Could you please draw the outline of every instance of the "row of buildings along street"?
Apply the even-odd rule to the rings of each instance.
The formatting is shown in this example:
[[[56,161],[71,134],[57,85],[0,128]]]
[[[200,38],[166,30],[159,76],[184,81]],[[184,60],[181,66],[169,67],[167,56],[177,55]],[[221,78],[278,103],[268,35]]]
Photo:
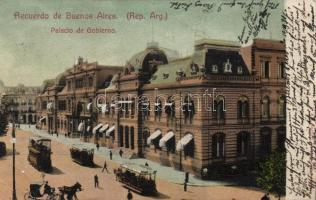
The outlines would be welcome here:
[[[1,107],[14,114],[14,118],[17,123],[35,124],[38,129],[44,130],[51,134],[65,135],[112,149],[123,149],[126,157],[143,157],[163,165],[190,172],[200,177],[207,178],[218,172],[222,173],[254,168],[254,162],[278,149],[284,149],[285,137],[285,47],[282,41],[255,39],[251,45],[244,47],[229,41],[204,39],[196,41],[193,54],[186,57],[174,57],[173,53],[162,48],[157,43],[151,43],[142,51],[130,58],[124,66],[109,66],[105,63],[91,62],[79,57],[76,63],[60,73],[57,77],[44,81],[42,87],[27,87],[22,85],[15,87],[2,87]]]

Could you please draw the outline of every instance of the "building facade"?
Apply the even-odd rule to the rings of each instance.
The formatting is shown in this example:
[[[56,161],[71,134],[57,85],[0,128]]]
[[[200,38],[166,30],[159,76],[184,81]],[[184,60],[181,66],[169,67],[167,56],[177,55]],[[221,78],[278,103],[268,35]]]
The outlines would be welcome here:
[[[29,124],[35,124],[36,122],[36,105],[35,107],[36,98],[40,92],[41,91],[41,87],[32,87],[26,86],[19,84],[21,85],[19,85],[15,87],[6,87],[8,86],[3,87],[3,91],[1,97],[1,102],[2,108],[11,114],[16,123]]]
[[[129,60],[124,68],[103,66],[99,72],[95,64],[93,70],[88,70],[89,63],[80,64],[82,60],[78,59],[78,64],[65,72],[63,84],[55,84],[38,97],[39,122],[46,117],[48,121],[48,130],[73,135],[77,135],[84,140],[99,143],[110,148],[124,148],[125,155],[138,155],[178,169],[194,172],[198,175],[204,169],[210,169],[214,166],[238,166],[239,163],[257,160],[277,149],[284,149],[285,133],[285,81],[284,64],[285,48],[283,42],[263,39],[255,39],[251,45],[246,47],[241,47],[233,42],[205,39],[196,42],[194,52],[191,56],[174,59],[165,51],[157,46],[149,46],[143,51],[138,53]],[[93,87],[88,86],[92,76]],[[48,112],[51,107],[53,113]]]

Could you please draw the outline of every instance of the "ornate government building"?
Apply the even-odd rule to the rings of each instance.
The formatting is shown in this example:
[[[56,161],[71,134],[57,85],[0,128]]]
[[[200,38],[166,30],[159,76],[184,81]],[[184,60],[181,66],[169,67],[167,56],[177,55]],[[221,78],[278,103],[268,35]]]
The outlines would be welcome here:
[[[97,143],[110,148],[122,148],[127,155],[138,155],[175,168],[200,174],[202,168],[211,170],[213,166],[230,166],[241,167],[240,163],[250,163],[263,157],[276,149],[284,149],[285,133],[285,47],[282,41],[255,39],[250,46],[242,47],[232,42],[204,39],[196,42],[194,52],[191,56],[175,59],[156,45],[151,45],[131,58],[124,67],[100,65],[96,62],[90,63],[79,58],[77,64],[65,71],[53,81],[46,81],[45,88],[37,98],[37,117],[38,127],[46,129],[51,133],[65,134],[74,137],[79,137],[83,140]]]

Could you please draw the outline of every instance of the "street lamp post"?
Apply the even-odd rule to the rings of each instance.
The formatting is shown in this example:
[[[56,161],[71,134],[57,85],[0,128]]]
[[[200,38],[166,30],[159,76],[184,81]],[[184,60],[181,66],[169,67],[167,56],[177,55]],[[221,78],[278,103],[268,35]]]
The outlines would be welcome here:
[[[15,175],[15,145],[16,141],[15,132],[15,123],[13,117],[13,111],[12,113],[12,136],[13,152],[13,168],[12,166],[13,174],[13,187],[12,200],[17,200],[16,194],[16,190]]]

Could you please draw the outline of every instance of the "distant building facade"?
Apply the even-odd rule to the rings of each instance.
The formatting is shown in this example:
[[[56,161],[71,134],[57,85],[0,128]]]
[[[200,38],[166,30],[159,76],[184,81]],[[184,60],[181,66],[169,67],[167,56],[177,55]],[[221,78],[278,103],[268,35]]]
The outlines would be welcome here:
[[[251,46],[243,47],[231,42],[215,40],[201,40],[196,42],[194,54],[185,58],[171,59],[165,51],[156,46],[150,46],[130,59],[124,67],[116,67],[100,66],[96,63],[85,62],[80,58],[77,64],[63,74],[63,81],[57,81],[51,87],[47,87],[38,98],[37,105],[37,117],[39,124],[50,132],[63,133],[69,135],[76,135],[84,140],[101,144],[110,148],[124,148],[125,154],[137,154],[165,165],[188,171],[192,171],[198,174],[204,169],[211,169],[212,166],[223,165],[233,166],[239,163],[257,160],[277,149],[284,149],[285,133],[285,71],[284,64],[285,48],[283,42],[256,38]]]
[[[25,86],[20,84],[20,85],[13,87],[9,87],[7,86],[3,87],[2,93],[1,96],[1,103],[2,109],[6,110],[12,116],[16,123],[29,124],[35,124],[36,122],[36,97],[40,94],[41,88],[42,87],[33,87]]]

